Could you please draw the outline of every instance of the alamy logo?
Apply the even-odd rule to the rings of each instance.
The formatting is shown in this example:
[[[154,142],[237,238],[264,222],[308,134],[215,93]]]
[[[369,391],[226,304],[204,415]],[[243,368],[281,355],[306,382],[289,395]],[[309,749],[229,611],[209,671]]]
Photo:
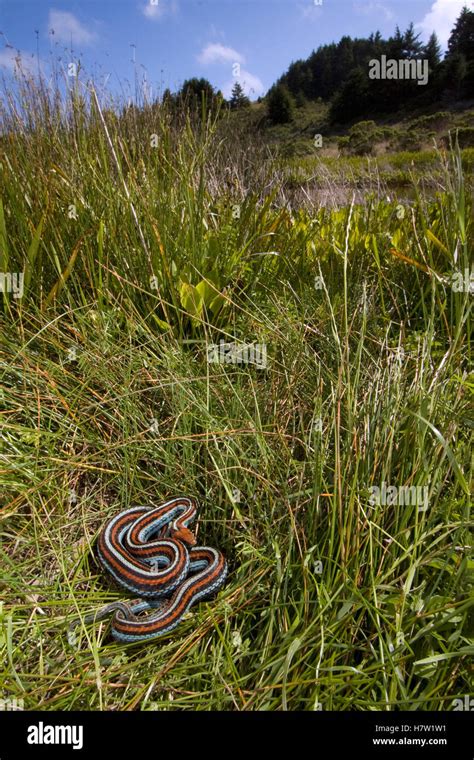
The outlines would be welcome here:
[[[474,295],[474,270],[469,271],[469,269],[465,267],[464,272],[458,271],[452,273],[450,281],[453,292],[466,292]]]
[[[369,78],[373,80],[416,80],[418,85],[427,85],[429,76],[429,65],[427,59],[403,59],[399,60],[393,59],[387,59],[387,55],[382,55],[380,59],[373,59],[369,61]]]
[[[371,495],[368,502],[372,505],[378,505],[417,506],[419,511],[426,511],[428,508],[428,486],[403,486],[399,487],[395,486],[389,486],[384,482],[382,482],[382,487],[372,486],[369,488]]]
[[[458,698],[453,700],[452,705],[453,711],[474,711],[474,698],[470,698],[469,695],[464,695],[464,698]]]
[[[207,348],[207,359],[208,363],[212,363],[253,364],[260,368],[267,368],[267,348],[265,344],[247,344],[225,343],[222,339],[219,344],[210,344]]]
[[[0,272],[0,293],[13,293],[13,298],[22,298],[23,294],[24,277],[24,273],[20,273]]]
[[[0,711],[7,711],[24,710],[24,698],[7,698],[5,699],[0,699]]]
[[[66,745],[72,745],[73,750],[79,750],[83,748],[83,726],[77,726],[45,725],[42,721],[37,725],[32,725],[28,727],[27,743],[34,745]]]

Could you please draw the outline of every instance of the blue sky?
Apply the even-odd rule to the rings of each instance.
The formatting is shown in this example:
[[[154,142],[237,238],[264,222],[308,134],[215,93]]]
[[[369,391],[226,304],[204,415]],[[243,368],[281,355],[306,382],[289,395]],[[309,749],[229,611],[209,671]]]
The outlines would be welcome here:
[[[185,79],[193,76],[206,77],[227,96],[237,78],[252,98],[265,93],[293,60],[306,57],[321,44],[338,41],[342,35],[365,36],[378,29],[384,37],[392,34],[397,24],[404,30],[412,20],[424,40],[435,29],[443,45],[463,5],[474,7],[472,0],[321,0],[279,0],[0,0],[0,67],[5,73],[11,71],[18,51],[26,65],[35,70],[37,49],[45,72],[49,58],[61,56],[61,66],[80,59],[86,73],[100,79],[113,91],[132,91],[134,81],[145,82],[152,98],[166,87],[176,90]]]

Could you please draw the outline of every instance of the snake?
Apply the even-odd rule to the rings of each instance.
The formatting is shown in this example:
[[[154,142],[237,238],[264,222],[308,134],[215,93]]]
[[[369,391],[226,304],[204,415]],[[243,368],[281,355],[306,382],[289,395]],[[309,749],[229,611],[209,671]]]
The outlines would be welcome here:
[[[100,563],[119,585],[141,598],[130,603],[116,601],[91,614],[73,622],[69,628],[70,635],[76,625],[102,620],[114,611],[111,628],[113,638],[120,643],[145,642],[172,631],[180,622],[192,605],[214,595],[224,583],[227,575],[227,563],[222,553],[215,548],[197,545],[196,537],[189,527],[196,517],[197,507],[194,499],[184,496],[177,496],[156,507],[137,506],[126,509],[109,519],[99,534],[97,545],[97,555]]]

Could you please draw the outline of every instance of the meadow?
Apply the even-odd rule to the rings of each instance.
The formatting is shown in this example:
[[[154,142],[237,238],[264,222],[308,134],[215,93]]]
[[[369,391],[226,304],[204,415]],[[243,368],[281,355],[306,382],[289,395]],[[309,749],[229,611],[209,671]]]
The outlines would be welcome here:
[[[403,191],[381,178],[378,164],[361,158],[301,158],[279,154],[228,114],[178,112],[148,103],[117,110],[104,94],[77,81],[67,92],[51,91],[25,76],[14,93],[5,92],[0,113],[0,272],[24,274],[22,298],[4,288],[0,304],[1,337],[0,694],[30,710],[449,710],[472,689],[468,663],[474,651],[472,528],[469,493],[472,480],[472,357],[470,272],[473,244],[473,150],[460,147],[453,130],[450,144],[435,148],[418,172],[409,154],[394,154],[391,164],[404,173]],[[229,561],[229,577],[216,599],[195,606],[173,633],[145,645],[124,645],[111,641],[107,621],[81,627],[73,647],[66,636],[70,622],[126,595],[106,578],[94,555],[95,540],[106,519],[131,505],[158,503],[178,493],[195,496],[200,506],[199,541],[221,548]],[[267,364],[208,362],[208,347],[221,341],[266,346]],[[370,495],[381,487],[427,489],[427,503],[377,503]],[[326,189],[327,203],[316,203],[310,189]],[[343,203],[330,202],[342,186],[347,196]]]

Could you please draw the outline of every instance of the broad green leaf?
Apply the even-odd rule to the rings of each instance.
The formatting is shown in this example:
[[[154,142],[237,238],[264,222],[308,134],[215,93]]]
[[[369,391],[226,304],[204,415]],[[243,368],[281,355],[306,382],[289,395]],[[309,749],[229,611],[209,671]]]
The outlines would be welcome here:
[[[218,316],[217,315],[225,304],[226,304],[227,300],[223,294],[219,293],[215,297],[211,302],[209,307],[213,315],[214,316]]]
[[[215,287],[206,280],[201,280],[195,288],[201,298],[204,305],[209,308],[212,301],[215,297],[216,293]]]
[[[160,329],[165,331],[170,330],[172,329],[170,324],[156,316],[154,313],[152,316],[154,320]]]
[[[185,310],[191,317],[198,318],[201,316],[203,301],[202,297],[198,290],[193,285],[186,283],[181,283],[180,288],[180,296],[181,304]]]

